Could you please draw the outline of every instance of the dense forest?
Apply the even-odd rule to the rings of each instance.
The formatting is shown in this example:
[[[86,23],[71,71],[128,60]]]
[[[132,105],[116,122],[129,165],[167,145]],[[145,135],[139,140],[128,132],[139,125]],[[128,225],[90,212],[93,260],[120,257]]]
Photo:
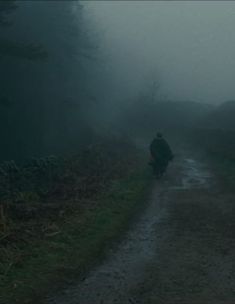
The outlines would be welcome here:
[[[9,160],[24,161],[32,157],[45,157],[51,155],[62,155],[76,152],[79,148],[87,146],[92,143],[99,133],[105,132],[109,134],[126,134],[133,138],[137,138],[143,134],[153,136],[157,129],[170,129],[190,127],[226,128],[233,129],[233,102],[229,102],[215,110],[212,105],[188,101],[168,101],[157,94],[159,87],[155,85],[155,79],[143,83],[138,96],[134,91],[132,97],[115,109],[115,117],[110,109],[113,105],[110,99],[115,90],[104,60],[105,53],[99,40],[100,33],[95,30],[94,25],[85,15],[83,5],[78,1],[62,1],[58,2],[50,1],[0,1],[0,27],[1,39],[0,43],[1,63],[1,94],[0,98],[1,114],[1,120],[0,136],[2,145],[0,155],[2,161]],[[203,116],[207,116],[207,123],[203,123]]]
[[[41,295],[38,286],[42,286],[42,291],[48,293],[48,281],[60,283],[60,273],[69,273],[69,277],[77,271],[80,278],[88,268],[84,264],[92,264],[95,255],[100,257],[109,240],[117,238],[119,232],[127,226],[132,212],[140,207],[137,203],[151,183],[148,166],[149,156],[149,144],[158,131],[164,132],[171,141],[174,148],[187,146],[204,153],[218,163],[224,163],[234,170],[235,166],[235,101],[221,101],[219,105],[209,102],[202,102],[192,96],[192,100],[167,97],[167,82],[162,84],[158,75],[149,79],[150,71],[140,71],[136,81],[131,75],[129,83],[120,71],[106,49],[108,44],[104,43],[105,31],[99,28],[87,12],[83,1],[28,1],[0,0],[0,150],[0,303],[28,303]],[[127,65],[133,54],[124,61],[123,65]],[[122,54],[122,50],[114,48],[116,53]],[[155,61],[152,65],[155,72]]]
[[[12,159],[22,160],[32,156],[39,156],[70,151],[90,140],[91,132],[85,118],[95,89],[90,86],[96,53],[97,43],[91,39],[92,34],[88,29],[83,16],[83,9],[79,2],[63,1],[56,2],[52,1],[1,1],[1,50],[1,140],[2,144],[1,155],[1,160]]]

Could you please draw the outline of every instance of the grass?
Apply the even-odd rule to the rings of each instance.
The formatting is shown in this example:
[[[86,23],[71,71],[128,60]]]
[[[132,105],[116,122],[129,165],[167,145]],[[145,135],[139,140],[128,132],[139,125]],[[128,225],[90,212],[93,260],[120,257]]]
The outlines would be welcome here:
[[[227,158],[227,157],[222,154],[213,154],[207,151],[206,150],[204,155],[205,159],[208,163],[210,167],[210,170],[215,174],[216,178],[219,182],[220,187],[221,191],[223,189],[225,192],[234,193],[235,177],[235,161],[232,159]]]
[[[204,156],[206,161],[210,164],[210,168],[214,173],[220,182],[220,186],[224,186],[227,191],[234,191],[235,177],[235,133],[233,130],[205,128],[194,128],[185,133],[184,137],[181,138],[181,141],[187,143],[189,148],[200,153],[202,152]]]
[[[59,233],[49,236],[48,238],[35,240],[32,244],[22,245],[22,248],[17,248],[10,254],[19,256],[17,261],[12,264],[9,257],[9,266],[6,271],[0,282],[0,304],[31,303],[40,303],[43,297],[50,292],[53,293],[60,287],[71,281],[83,279],[91,266],[99,262],[105,255],[106,249],[112,245],[123,233],[127,228],[134,214],[143,207],[144,196],[149,188],[150,180],[145,169],[138,169],[126,178],[119,180],[113,181],[108,191],[97,198],[95,203],[90,206],[82,215],[79,209],[75,208],[72,213],[64,218],[59,225]],[[21,254],[17,255],[18,250]]]

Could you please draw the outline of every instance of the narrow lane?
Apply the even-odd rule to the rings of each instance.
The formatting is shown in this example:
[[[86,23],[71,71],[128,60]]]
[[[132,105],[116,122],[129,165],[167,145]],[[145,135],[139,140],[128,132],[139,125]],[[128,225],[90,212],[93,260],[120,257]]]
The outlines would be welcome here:
[[[104,263],[92,271],[83,282],[70,287],[62,294],[56,297],[48,299],[46,304],[107,304],[118,303],[116,304],[137,303],[147,303],[148,293],[143,293],[146,296],[142,297],[138,291],[145,289],[145,282],[149,283],[148,277],[152,275],[150,270],[152,265],[158,257],[159,246],[161,246],[161,242],[168,237],[168,231],[160,228],[162,223],[167,222],[169,217],[169,205],[174,204],[174,194],[172,198],[172,193],[186,192],[208,188],[212,180],[212,177],[208,170],[197,160],[184,157],[179,157],[169,170],[168,175],[161,181],[156,181],[148,206],[140,218],[138,222],[134,224],[115,252],[110,251],[108,257]],[[150,293],[153,291],[147,288]]]

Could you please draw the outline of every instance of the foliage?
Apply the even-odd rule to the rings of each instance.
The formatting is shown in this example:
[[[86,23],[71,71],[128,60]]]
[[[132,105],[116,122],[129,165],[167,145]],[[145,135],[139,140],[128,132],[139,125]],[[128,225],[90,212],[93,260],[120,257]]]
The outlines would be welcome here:
[[[10,25],[9,21],[7,20],[7,16],[13,12],[16,8],[15,1],[10,0],[6,1],[5,0],[1,0],[0,3],[0,26],[6,26]]]
[[[2,143],[0,154],[0,161],[12,159],[22,161],[32,156],[40,157],[50,154],[63,154],[76,150],[89,141],[91,130],[86,120],[85,115],[89,100],[88,94],[94,89],[90,87],[92,66],[90,58],[94,56],[94,39],[90,39],[88,27],[84,19],[83,9],[79,1],[0,1],[0,19],[6,26],[0,26],[0,66],[1,70],[0,79],[0,139]]]
[[[41,222],[41,228],[37,229],[33,225],[30,229],[31,221],[28,225],[25,233],[17,233],[18,242],[14,241],[14,233],[0,242],[5,245],[0,246],[0,304],[27,303],[40,303],[48,292],[53,294],[56,289],[64,283],[72,279],[76,280],[83,279],[90,267],[101,260],[107,252],[107,247],[110,248],[111,244],[121,236],[137,213],[143,210],[145,206],[144,200],[148,189],[149,181],[148,176],[142,166],[138,166],[133,169],[131,174],[126,172],[125,176],[111,181],[105,192],[101,193],[93,199],[86,199],[78,204],[74,204],[72,212],[64,218],[58,217],[46,222]],[[17,222],[18,230],[22,229],[20,224]],[[9,239],[11,239],[12,246],[9,245]],[[84,210],[80,207],[82,203]]]
[[[47,52],[41,47],[43,46],[31,44],[17,43],[12,42],[12,41],[0,39],[0,56],[7,56],[21,58],[34,61],[37,60],[43,60],[47,58]]]
[[[13,161],[3,163],[0,167],[0,200],[9,219],[22,221],[36,218],[56,216],[62,211],[67,208],[66,204],[72,199],[80,200],[86,198],[91,198],[103,189],[111,180],[125,176],[133,166],[134,158],[132,161],[132,154],[135,153],[135,148],[125,142],[117,140],[102,141],[91,146],[77,155],[72,157],[62,158],[52,156],[45,158],[37,158],[29,160],[25,165],[19,166]],[[122,154],[125,150],[125,155]]]
[[[206,116],[210,109],[209,105],[202,104],[198,102],[190,101],[154,101],[150,98],[142,97],[133,104],[127,106],[125,113],[125,118],[123,126],[128,129],[131,134],[141,134],[145,136],[151,134],[155,134],[158,129],[167,129],[171,130],[186,128],[190,128],[198,124],[202,118]]]
[[[199,129],[194,129],[193,134],[193,142],[197,144],[197,146],[202,148],[206,150],[209,155],[212,156],[216,157],[217,159],[231,161],[231,162],[235,162],[235,132],[231,130],[221,129],[211,129],[205,128],[201,129],[197,128]]]
[[[44,50],[43,50],[42,46],[33,44],[31,43],[21,43],[2,38],[0,40],[0,56],[7,56],[21,58],[31,60],[42,60],[46,58],[48,53]],[[0,0],[0,26],[4,27],[12,25],[12,23],[8,21],[8,17],[17,7],[15,3],[15,1],[4,1]]]
[[[81,275],[81,271],[103,253],[105,244],[118,235],[128,222],[141,196],[146,191],[145,187],[149,181],[143,175],[141,156],[134,146],[125,140],[118,138],[109,139],[104,138],[74,156],[38,158],[31,159],[21,166],[12,161],[2,163],[0,171],[1,198],[0,213],[0,303],[23,303],[26,297],[32,298],[48,290],[48,286],[59,281],[69,273],[69,269],[74,273]],[[1,212],[1,207],[4,207],[4,213]]]

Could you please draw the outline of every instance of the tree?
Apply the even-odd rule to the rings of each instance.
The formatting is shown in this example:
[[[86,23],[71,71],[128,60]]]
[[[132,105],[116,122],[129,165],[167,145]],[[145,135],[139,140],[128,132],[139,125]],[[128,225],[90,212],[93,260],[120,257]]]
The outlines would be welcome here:
[[[89,137],[90,131],[85,118],[87,106],[89,102],[88,91],[92,94],[89,85],[93,57],[96,50],[90,37],[83,16],[83,9],[78,1],[19,1],[16,8],[15,2],[11,0],[11,5],[4,6],[5,1],[0,1],[2,10],[1,19],[4,26],[0,26],[0,81],[1,85],[0,102],[0,138],[2,142],[2,146],[0,158],[12,158],[21,160],[28,157],[45,155],[49,153],[65,153],[86,141]],[[13,20],[8,22],[11,13]]]
[[[0,3],[0,26],[9,26],[10,23],[9,22],[7,19],[7,16],[13,12],[16,8],[16,5],[14,0],[10,0],[6,1],[1,0]]]
[[[22,58],[30,60],[39,60],[47,58],[47,54],[40,45],[19,43],[14,42],[7,39],[4,39],[0,38],[0,56],[10,56]],[[7,27],[13,24],[8,20],[8,17],[17,7],[14,0],[5,1],[7,0],[1,0],[0,3],[0,26],[5,28],[6,27]]]

